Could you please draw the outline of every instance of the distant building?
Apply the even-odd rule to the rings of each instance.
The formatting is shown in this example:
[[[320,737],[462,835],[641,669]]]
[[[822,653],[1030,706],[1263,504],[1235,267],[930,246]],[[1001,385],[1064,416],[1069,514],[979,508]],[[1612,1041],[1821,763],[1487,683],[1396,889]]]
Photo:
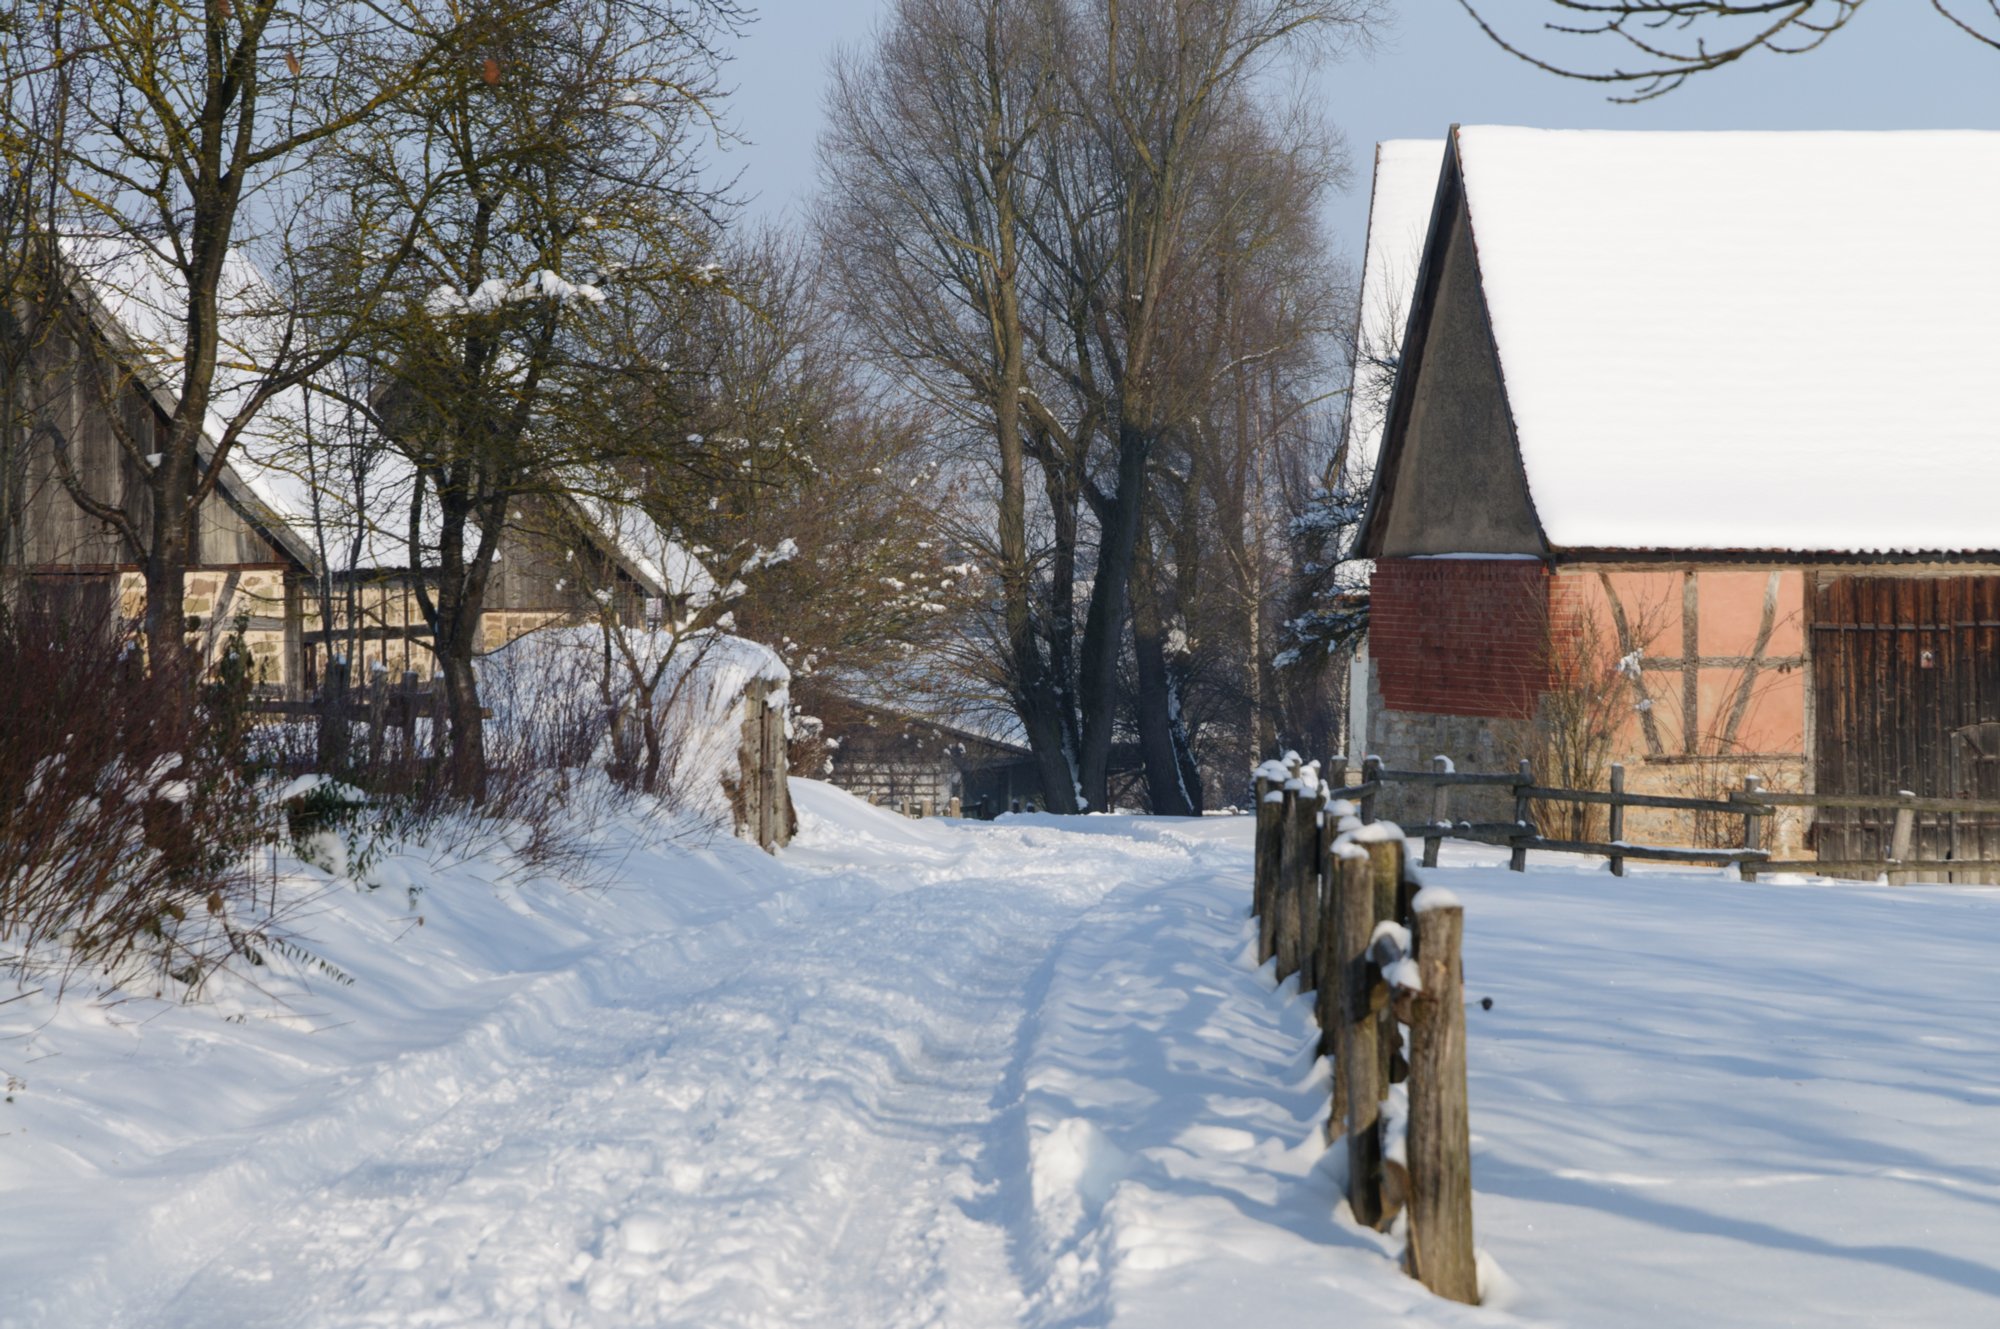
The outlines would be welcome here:
[[[965,817],[990,818],[1010,810],[1040,809],[1043,802],[1032,756],[1026,747],[941,723],[884,709],[843,700],[821,704],[824,737],[834,742],[829,780],[840,788],[879,805],[916,814],[943,815],[956,798]]]

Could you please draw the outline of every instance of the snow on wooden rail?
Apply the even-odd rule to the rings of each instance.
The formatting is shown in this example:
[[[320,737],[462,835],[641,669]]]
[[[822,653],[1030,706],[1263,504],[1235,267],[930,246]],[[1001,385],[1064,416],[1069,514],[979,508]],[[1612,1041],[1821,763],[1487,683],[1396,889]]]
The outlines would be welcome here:
[[[1405,1269],[1437,1294],[1469,1305],[1479,1301],[1472,1224],[1461,956],[1462,908],[1447,891],[1422,885],[1408,862],[1402,833],[1386,823],[1365,823],[1343,797],[1354,789],[1321,783],[1317,766],[1292,758],[1258,767],[1253,905],[1259,921],[1260,959],[1275,960],[1280,980],[1298,973],[1301,989],[1313,989],[1323,1051],[1333,1055],[1335,1074],[1330,1134],[1348,1141],[1348,1204],[1356,1221],[1386,1229],[1398,1213],[1407,1213]]]

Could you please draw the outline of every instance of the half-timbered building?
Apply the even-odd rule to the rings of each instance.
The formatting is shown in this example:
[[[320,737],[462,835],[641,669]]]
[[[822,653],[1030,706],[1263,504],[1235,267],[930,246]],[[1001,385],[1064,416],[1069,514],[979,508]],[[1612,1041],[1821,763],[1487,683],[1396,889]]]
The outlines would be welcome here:
[[[1387,221],[1381,162],[1370,245],[1419,230],[1360,553],[1373,560],[1367,748],[1398,768],[1449,756],[1461,770],[1505,770],[1522,756],[1595,742],[1584,763],[1624,762],[1631,789],[1710,796],[1754,774],[1772,788],[1830,793],[2000,796],[2000,400],[1991,383],[2000,355],[2000,133],[1632,133],[1462,127],[1434,150],[1428,194],[1408,187],[1425,153],[1400,152]],[[1881,857],[1885,830],[1867,813],[1825,813],[1780,824],[1777,847],[1845,859]],[[1957,816],[1922,819],[1915,848],[1925,858],[2000,858],[2000,825]]]

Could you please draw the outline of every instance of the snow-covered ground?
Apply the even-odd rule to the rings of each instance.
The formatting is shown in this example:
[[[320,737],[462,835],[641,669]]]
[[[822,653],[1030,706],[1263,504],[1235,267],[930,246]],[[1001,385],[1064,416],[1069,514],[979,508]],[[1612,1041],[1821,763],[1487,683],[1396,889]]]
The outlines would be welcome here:
[[[1642,874],[1620,881],[1572,861],[1513,876],[1471,851],[1438,873],[1467,904],[1469,1010],[1477,1234],[1498,1267],[1487,1308],[1437,1303],[1395,1269],[1395,1239],[1354,1228],[1338,1203],[1340,1151],[1321,1148],[1327,1078],[1304,1001],[1249,965],[1247,819],[1014,818],[990,825],[906,821],[797,781],[803,835],[777,862],[733,841],[669,842],[628,827],[614,886],[594,892],[511,878],[498,856],[444,866],[399,856],[365,889],[299,868],[295,890],[320,886],[309,942],[356,982],[274,976],[195,1008],[27,996],[0,1006],[0,1068],[20,1082],[0,1110],[0,1324],[64,1326],[1212,1326],[1220,1324],[1990,1324],[2000,1306],[2000,894],[1942,888],[1742,886],[1710,876]]]

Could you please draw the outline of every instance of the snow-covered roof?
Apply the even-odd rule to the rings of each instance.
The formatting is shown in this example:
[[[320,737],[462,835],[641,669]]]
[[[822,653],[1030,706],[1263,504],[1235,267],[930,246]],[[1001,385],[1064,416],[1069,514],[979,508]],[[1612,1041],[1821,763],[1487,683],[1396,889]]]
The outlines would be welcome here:
[[[80,278],[79,295],[92,303],[100,328],[119,348],[161,408],[171,415],[179,403],[185,359],[181,342],[186,297],[179,270],[162,254],[130,237],[68,237],[61,242],[64,255]],[[264,383],[284,345],[289,319],[276,291],[243,253],[229,252],[218,286],[218,358],[205,425],[204,457],[212,457],[233,418]],[[302,527],[310,512],[310,487],[279,464],[288,437],[301,426],[306,408],[304,391],[295,387],[282,390],[264,405],[230,450],[222,483],[235,499],[253,509],[270,535],[311,566],[316,558]]]
[[[1483,286],[1530,495],[1548,541],[1556,549],[1762,550],[1861,553],[1961,553],[2000,550],[2000,396],[1991,387],[2000,345],[2000,132],[1601,132],[1465,126],[1455,138]]]
[[[225,481],[234,497],[255,509],[270,533],[310,567],[320,562],[312,535],[315,506],[327,534],[327,561],[336,570],[412,567],[407,517],[417,473],[395,449],[379,449],[371,464],[364,495],[351,495],[344,476],[313,476],[300,444],[311,428],[326,428],[327,398],[295,385],[272,394],[240,433],[227,458]],[[62,245],[107,335],[113,337],[163,409],[171,414],[178,404],[185,362],[181,342],[186,296],[179,271],[165,255],[132,238],[66,238]],[[291,317],[283,296],[243,251],[231,250],[218,289],[218,361],[205,428],[204,456],[212,456],[230,424],[287,353]],[[702,563],[633,506],[590,500],[578,502],[585,523],[596,528],[605,545],[652,594],[714,596],[717,587]],[[435,529],[435,505],[427,505],[428,527]],[[531,274],[537,283],[555,279],[552,274]],[[348,556],[359,533],[359,553]]]
[[[1398,352],[1408,319],[1444,152],[1443,140],[1388,140],[1377,145],[1358,315],[1354,390],[1349,398],[1347,434],[1352,461],[1363,470],[1372,468],[1380,445],[1393,369],[1383,364]]]

